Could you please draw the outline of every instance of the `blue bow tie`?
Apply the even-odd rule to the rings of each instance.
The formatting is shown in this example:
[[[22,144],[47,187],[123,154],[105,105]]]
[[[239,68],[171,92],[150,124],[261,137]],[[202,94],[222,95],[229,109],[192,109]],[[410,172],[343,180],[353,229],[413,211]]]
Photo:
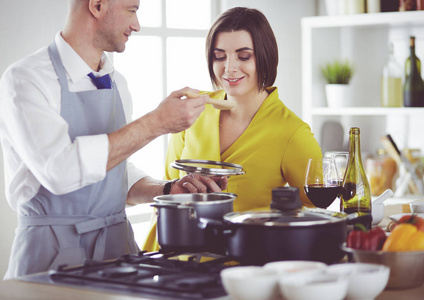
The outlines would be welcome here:
[[[89,76],[92,80],[95,85],[98,89],[111,89],[111,80],[109,74],[107,74],[101,77],[95,77],[93,73],[90,73],[86,75]]]

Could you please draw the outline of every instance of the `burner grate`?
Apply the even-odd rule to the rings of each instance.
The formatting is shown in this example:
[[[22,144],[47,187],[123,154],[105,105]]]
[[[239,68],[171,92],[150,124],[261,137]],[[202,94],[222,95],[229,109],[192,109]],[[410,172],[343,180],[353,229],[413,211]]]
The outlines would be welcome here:
[[[112,291],[143,296],[155,295],[163,299],[208,299],[226,296],[220,277],[220,271],[232,264],[238,264],[229,257],[208,253],[195,253],[163,252],[159,251],[149,253],[141,252],[137,255],[125,255],[117,259],[103,262],[88,260],[82,265],[73,267],[63,266],[54,271],[50,271],[49,276],[51,281],[58,284],[73,285],[105,291]]]

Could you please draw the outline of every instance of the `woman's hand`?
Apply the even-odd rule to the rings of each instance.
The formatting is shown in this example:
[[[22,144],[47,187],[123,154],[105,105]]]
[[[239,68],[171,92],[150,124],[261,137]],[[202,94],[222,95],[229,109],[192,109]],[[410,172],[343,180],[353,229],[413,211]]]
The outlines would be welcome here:
[[[191,193],[197,193],[220,192],[223,190],[227,189],[228,178],[225,176],[214,176],[210,177],[204,176],[197,174],[188,174],[183,177],[174,183],[171,188],[170,194]]]

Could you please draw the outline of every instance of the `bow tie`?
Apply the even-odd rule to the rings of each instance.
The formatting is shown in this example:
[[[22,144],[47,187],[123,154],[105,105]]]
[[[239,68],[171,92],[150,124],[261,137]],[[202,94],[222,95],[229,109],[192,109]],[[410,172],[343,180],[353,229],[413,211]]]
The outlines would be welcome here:
[[[111,89],[111,80],[109,74],[107,74],[101,77],[95,77],[93,73],[90,73],[86,75],[89,76],[92,80],[95,85],[98,89]]]

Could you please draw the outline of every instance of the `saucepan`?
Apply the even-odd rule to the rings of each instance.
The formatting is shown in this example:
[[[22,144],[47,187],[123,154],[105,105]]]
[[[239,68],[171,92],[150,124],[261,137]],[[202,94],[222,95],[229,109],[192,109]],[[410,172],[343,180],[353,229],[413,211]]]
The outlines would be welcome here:
[[[368,215],[347,214],[331,212],[323,209],[313,209],[303,208],[299,198],[299,189],[291,187],[281,187],[272,190],[272,199],[271,210],[243,212],[234,212],[225,214],[222,221],[200,218],[200,227],[205,228],[212,228],[218,230],[226,245],[227,254],[233,257],[242,264],[261,265],[272,261],[289,260],[300,260],[319,261],[329,264],[337,262],[345,255],[341,248],[347,237],[347,224],[368,220],[372,217]]]
[[[213,220],[222,220],[225,214],[233,211],[233,202],[237,197],[234,193],[205,193],[175,194],[158,196],[153,199],[155,203],[150,206],[157,208],[157,228],[158,242],[161,248],[171,251],[208,251],[222,253],[225,248],[222,239],[211,232],[199,228],[198,223],[200,218],[207,218]]]

